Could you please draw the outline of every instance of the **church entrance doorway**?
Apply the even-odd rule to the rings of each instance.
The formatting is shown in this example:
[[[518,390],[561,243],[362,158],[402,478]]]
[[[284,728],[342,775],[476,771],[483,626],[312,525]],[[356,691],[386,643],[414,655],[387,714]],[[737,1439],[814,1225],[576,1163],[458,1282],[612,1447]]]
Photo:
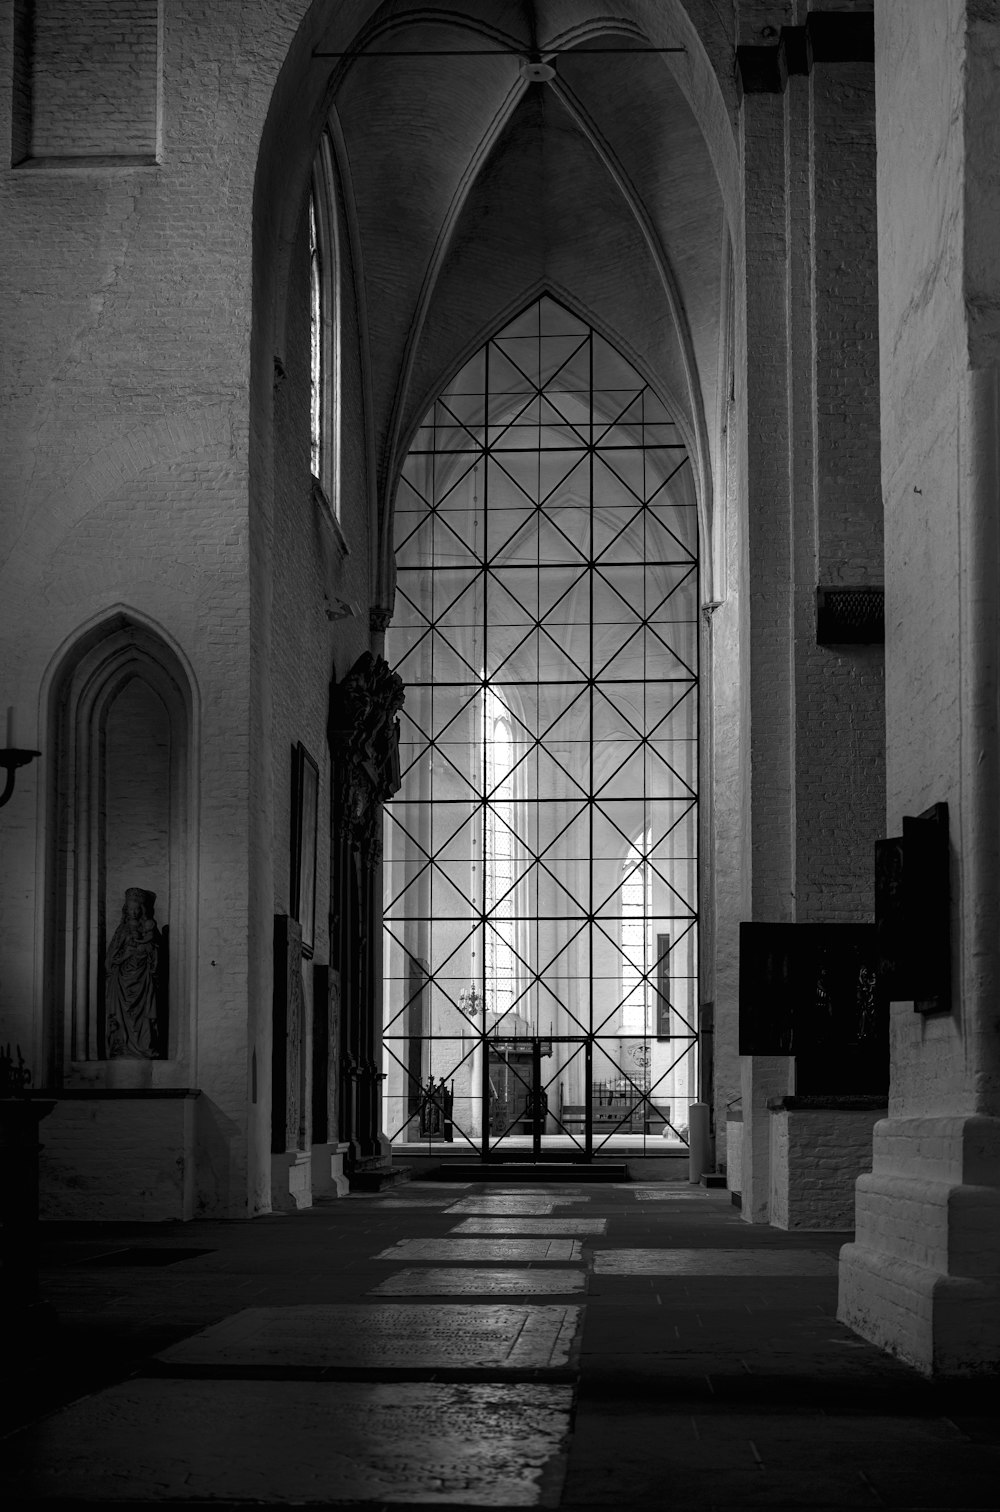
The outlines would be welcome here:
[[[469,360],[426,415],[402,472],[395,518],[397,598],[385,654],[406,685],[400,747],[402,787],[387,809],[385,828],[383,1089],[385,1128],[395,1146],[450,1144],[482,1158],[580,1158],[686,1140],[688,1105],[697,1096],[698,768],[698,540],[695,490],[684,439],[666,409],[633,365],[603,335],[547,296],[534,303]]]

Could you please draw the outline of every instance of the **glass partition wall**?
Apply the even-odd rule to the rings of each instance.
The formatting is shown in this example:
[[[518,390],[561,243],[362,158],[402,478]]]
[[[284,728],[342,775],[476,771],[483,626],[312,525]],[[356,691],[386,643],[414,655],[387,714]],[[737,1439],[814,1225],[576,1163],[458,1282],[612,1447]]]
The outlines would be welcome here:
[[[386,1131],[396,1145],[455,1145],[468,1155],[577,1156],[686,1140],[689,1104],[696,1096],[697,984],[698,570],[696,497],[685,446],[666,409],[632,365],[603,337],[549,297],[513,320],[463,367],[427,415],[404,466],[394,521],[398,592],[385,655],[407,685],[401,724],[402,788],[387,810],[385,825],[384,1102]]]

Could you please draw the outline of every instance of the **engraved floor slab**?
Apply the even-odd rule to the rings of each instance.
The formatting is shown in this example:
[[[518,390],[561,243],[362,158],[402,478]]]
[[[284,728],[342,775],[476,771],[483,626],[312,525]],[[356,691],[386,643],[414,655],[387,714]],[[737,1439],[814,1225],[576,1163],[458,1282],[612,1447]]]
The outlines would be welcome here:
[[[369,1296],[526,1295],[559,1295],[584,1291],[586,1284],[586,1273],[581,1270],[478,1267],[422,1267],[400,1271],[387,1278],[369,1292]]]
[[[356,1502],[519,1506],[556,1505],[563,1476],[559,1455],[568,1435],[572,1388],[549,1384],[339,1383],[131,1380],[86,1398],[42,1422],[4,1451],[7,1471],[15,1458],[14,1505],[44,1499],[104,1505],[148,1500],[153,1486],[156,1501],[250,1502],[270,1505]]]
[[[741,1249],[697,1249],[635,1248],[598,1251],[594,1258],[594,1273],[609,1275],[752,1276],[786,1275],[793,1276],[829,1276],[837,1273],[837,1256],[820,1251],[776,1251]]]
[[[489,1194],[466,1197],[451,1205],[446,1211],[455,1213],[508,1214],[525,1214],[544,1215],[551,1214],[556,1207],[574,1204],[581,1199],[547,1195],[543,1196],[511,1194],[504,1195]]]
[[[570,1205],[591,1200],[591,1193],[580,1187],[566,1189],[562,1187],[558,1190],[542,1185],[528,1190],[524,1186],[511,1188],[491,1187],[487,1196],[492,1197],[515,1197],[531,1201],[542,1200],[551,1202],[557,1205]]]
[[[167,1365],[323,1368],[416,1368],[519,1369],[552,1368],[566,1366],[581,1309],[570,1305],[543,1306],[500,1304],[495,1306],[367,1304],[327,1304],[247,1309],[163,1351],[156,1358]]]
[[[532,1216],[515,1217],[511,1216],[500,1217],[486,1215],[477,1217],[467,1217],[449,1231],[458,1234],[527,1235],[533,1236],[542,1235],[566,1237],[589,1235],[603,1235],[606,1231],[607,1220],[602,1218],[565,1219],[557,1216],[551,1218]]]
[[[706,1198],[709,1194],[706,1190],[698,1187],[657,1187],[643,1189],[639,1188],[633,1189],[633,1196],[638,1200],[665,1201],[700,1199]],[[730,1201],[730,1194],[726,1190],[723,1194],[726,1201]]]
[[[424,1190],[451,1193],[468,1189],[473,1184],[469,1182],[437,1181],[431,1180],[421,1180],[409,1188],[415,1194]]]
[[[401,1240],[372,1258],[379,1260],[410,1261],[414,1260],[508,1262],[518,1264],[533,1262],[577,1262],[582,1259],[580,1242],[574,1239],[514,1238],[417,1238]]]
[[[412,1197],[395,1197],[385,1198],[379,1201],[377,1205],[379,1209],[442,1211],[448,1203],[449,1199],[444,1196]]]
[[[585,1193],[586,1189],[580,1185],[560,1182],[558,1186],[544,1182],[536,1182],[526,1185],[522,1182],[505,1187],[497,1183],[490,1183],[489,1191],[496,1195],[533,1195],[556,1196],[563,1200],[567,1200],[566,1193]]]

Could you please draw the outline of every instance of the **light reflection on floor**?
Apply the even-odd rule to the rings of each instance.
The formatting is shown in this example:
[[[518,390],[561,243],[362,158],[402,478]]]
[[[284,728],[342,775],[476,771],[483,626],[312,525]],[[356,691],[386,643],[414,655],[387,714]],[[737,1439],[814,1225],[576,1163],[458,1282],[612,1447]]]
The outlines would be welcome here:
[[[559,1206],[572,1206],[588,1200],[586,1196],[567,1196],[547,1193],[543,1195],[527,1194],[492,1194],[463,1198],[445,1209],[450,1213],[513,1214],[526,1214],[547,1215]]]
[[[499,1217],[486,1215],[477,1217],[467,1217],[449,1231],[456,1234],[514,1235],[575,1237],[589,1235],[602,1235],[606,1232],[607,1220],[602,1218],[573,1218],[524,1216],[520,1217],[510,1216]]]
[[[553,1460],[568,1438],[573,1388],[556,1383],[325,1382],[237,1380],[138,1380],[129,1380],[76,1403],[34,1429],[28,1467],[12,1481],[13,1506],[51,1497],[51,1504],[83,1498],[90,1506],[147,1505],[153,1487],[156,1501],[212,1501],[262,1504],[425,1503],[488,1506],[534,1506],[543,1499]]]

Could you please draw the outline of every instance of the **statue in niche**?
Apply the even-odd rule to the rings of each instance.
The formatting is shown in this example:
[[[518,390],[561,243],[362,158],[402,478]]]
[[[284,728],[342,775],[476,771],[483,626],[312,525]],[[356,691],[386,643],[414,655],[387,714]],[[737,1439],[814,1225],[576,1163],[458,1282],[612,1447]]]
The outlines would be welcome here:
[[[158,1011],[161,935],[154,918],[155,894],[134,886],[126,890],[121,921],[112,937],[106,956],[106,1037],[108,1058],[160,1059]]]

